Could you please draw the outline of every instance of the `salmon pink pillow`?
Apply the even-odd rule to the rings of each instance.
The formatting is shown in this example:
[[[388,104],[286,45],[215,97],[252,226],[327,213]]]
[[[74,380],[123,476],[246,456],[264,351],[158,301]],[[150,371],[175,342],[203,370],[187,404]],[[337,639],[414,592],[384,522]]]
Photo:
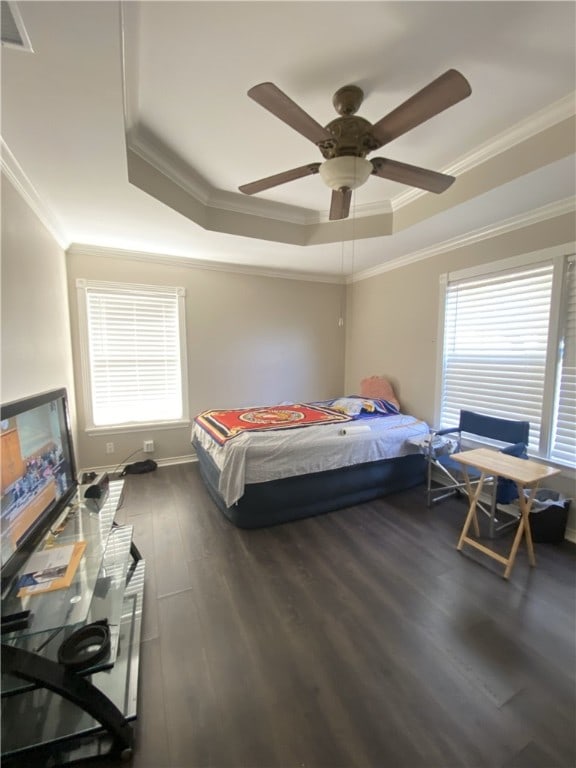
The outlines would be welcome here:
[[[361,396],[365,397],[385,400],[396,406],[400,411],[400,405],[393,388],[388,379],[380,376],[372,376],[361,380]]]

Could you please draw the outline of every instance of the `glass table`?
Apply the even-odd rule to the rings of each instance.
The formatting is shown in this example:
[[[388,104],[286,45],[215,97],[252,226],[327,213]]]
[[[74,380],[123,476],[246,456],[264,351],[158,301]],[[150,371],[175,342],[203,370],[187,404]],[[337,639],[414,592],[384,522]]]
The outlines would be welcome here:
[[[49,534],[40,546],[49,547],[85,541],[86,548],[69,587],[19,598],[19,585],[13,586],[2,602],[2,614],[30,610],[28,627],[2,635],[2,761],[33,751],[59,755],[59,762],[102,754],[101,737],[115,751],[126,756],[131,753],[134,736],[129,722],[136,717],[138,674],[145,564],[132,543],[132,526],[117,526],[113,519],[122,500],[123,480],[111,482],[106,500],[98,512],[78,499],[68,508],[66,518],[57,535]],[[79,671],[71,671],[58,661],[58,651],[62,643],[81,627],[104,622],[108,628],[109,650],[105,657]]]

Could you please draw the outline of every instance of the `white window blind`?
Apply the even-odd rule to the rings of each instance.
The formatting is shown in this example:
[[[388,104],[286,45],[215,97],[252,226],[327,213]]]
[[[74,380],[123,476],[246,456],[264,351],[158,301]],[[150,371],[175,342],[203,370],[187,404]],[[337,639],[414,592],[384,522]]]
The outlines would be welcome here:
[[[461,408],[508,419],[528,420],[530,424],[530,446],[536,453],[539,449],[546,370],[546,362],[553,274],[553,263],[549,262],[511,271],[507,271],[450,282],[446,294],[441,425],[458,425]]]
[[[179,301],[182,293],[179,289],[161,289],[138,287],[101,287],[85,284],[85,296],[90,382],[93,426],[103,426],[177,420],[183,418],[183,401]]]
[[[559,383],[556,394],[555,422],[552,439],[551,458],[561,463],[572,465],[576,464],[576,260],[572,258],[568,261],[565,279],[565,287],[563,320],[560,337],[561,341],[561,353]]]

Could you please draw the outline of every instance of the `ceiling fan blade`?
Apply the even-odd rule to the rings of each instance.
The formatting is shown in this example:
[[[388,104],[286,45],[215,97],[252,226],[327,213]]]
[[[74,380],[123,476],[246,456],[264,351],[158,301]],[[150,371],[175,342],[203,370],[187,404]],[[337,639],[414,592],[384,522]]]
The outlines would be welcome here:
[[[415,166],[384,158],[373,158],[371,161],[374,169],[373,174],[380,177],[388,179],[436,193],[441,193],[448,189],[454,181],[455,177],[433,171]]]
[[[247,195],[251,195],[282,184],[310,175],[318,173],[320,162],[309,164],[286,171],[240,186],[238,190]]]
[[[372,126],[372,134],[381,146],[396,138],[457,103],[471,94],[471,89],[470,85],[464,76],[456,70],[450,69],[422,89]]]
[[[309,140],[316,144],[331,138],[333,136],[326,129],[310,116],[281,90],[271,82],[265,82],[251,88],[248,92],[248,96]]]
[[[346,187],[342,187],[341,189],[332,191],[331,204],[329,216],[329,220],[336,220],[348,218],[352,193],[350,188]]]

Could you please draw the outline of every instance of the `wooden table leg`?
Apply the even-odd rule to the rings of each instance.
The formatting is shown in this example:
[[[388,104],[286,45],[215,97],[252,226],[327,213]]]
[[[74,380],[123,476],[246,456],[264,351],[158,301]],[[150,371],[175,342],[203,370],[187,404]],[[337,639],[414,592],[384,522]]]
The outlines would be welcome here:
[[[519,503],[521,514],[519,525],[512,546],[504,574],[504,578],[508,578],[512,570],[520,543],[523,535],[525,535],[530,566],[534,567],[536,563],[529,521],[529,514],[535,495],[537,489],[537,485],[532,488],[528,500],[525,499],[524,490],[520,483],[517,483],[519,494]]]
[[[525,530],[526,523],[524,514],[522,513],[509,556],[508,557],[506,566],[503,578],[508,579],[514,564],[518,548],[523,534]]]
[[[461,550],[468,533],[469,528],[471,523],[474,522],[474,528],[476,536],[480,535],[476,511],[477,502],[480,496],[485,476],[486,474],[482,471],[478,484],[474,493],[473,494],[467,470],[468,469],[464,468],[465,479],[470,503],[469,509],[461,534],[457,547],[457,550]]]
[[[529,519],[530,512],[534,501],[539,484],[538,483],[532,487],[528,500],[524,496],[523,490],[518,483],[520,509],[525,518],[525,533],[530,565],[534,567],[536,563],[535,555]]]

